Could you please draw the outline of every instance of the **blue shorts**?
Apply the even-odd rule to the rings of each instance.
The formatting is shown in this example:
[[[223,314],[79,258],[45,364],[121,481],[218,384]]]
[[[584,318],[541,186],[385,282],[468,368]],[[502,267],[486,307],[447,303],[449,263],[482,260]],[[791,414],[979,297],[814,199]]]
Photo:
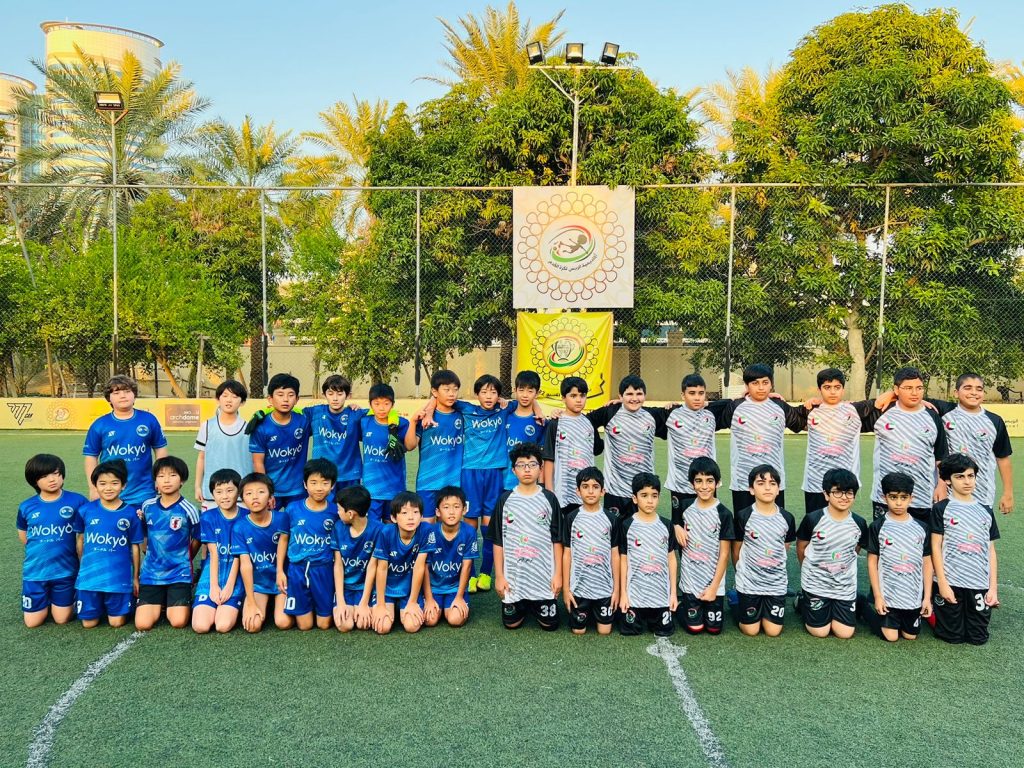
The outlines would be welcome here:
[[[292,502],[306,498],[306,492],[292,495],[275,495],[275,510],[282,511]]]
[[[456,596],[456,593],[451,593],[449,594],[433,595],[442,612],[450,608]],[[469,594],[465,594],[463,597],[468,606],[470,602],[470,598]]]
[[[86,590],[77,590],[76,612],[80,620],[96,620],[105,614],[109,617],[119,617],[128,615],[132,610],[134,601],[132,592],[123,593],[105,592]]]
[[[362,598],[363,593],[363,589],[351,590],[346,589],[344,592],[344,597],[346,605],[354,606],[358,605]],[[376,603],[375,593],[371,591],[369,606],[373,607]]]
[[[408,594],[398,597],[385,597],[385,603],[390,603],[394,605],[395,619],[398,620],[400,611],[403,610],[409,599],[409,595]],[[422,610],[424,607],[424,599],[422,593],[416,601]]]
[[[197,587],[192,606],[193,610],[198,607],[203,606],[207,606],[216,609],[220,607],[213,601],[205,590]],[[241,609],[245,598],[245,594],[244,590],[240,592],[237,591],[224,601],[221,605],[236,609]]]
[[[375,518],[379,519],[386,524],[391,522],[390,511],[390,500],[376,499],[371,499],[371,504],[367,514],[367,518]]]
[[[287,580],[288,586],[285,613],[292,616],[300,616],[314,612],[321,617],[332,617],[335,600],[332,563],[314,563],[308,562],[289,563],[287,569]]]
[[[22,599],[22,611],[28,613],[46,610],[51,605],[58,607],[71,607],[75,601],[74,575],[65,578],[41,581],[23,580]]]
[[[470,519],[489,517],[493,514],[499,498],[503,492],[504,475],[505,471],[502,467],[490,469],[463,469],[461,479],[461,486],[467,498],[467,509],[464,517]]]
[[[418,490],[415,492],[419,495],[423,502],[423,518],[435,518],[437,511],[437,490]]]

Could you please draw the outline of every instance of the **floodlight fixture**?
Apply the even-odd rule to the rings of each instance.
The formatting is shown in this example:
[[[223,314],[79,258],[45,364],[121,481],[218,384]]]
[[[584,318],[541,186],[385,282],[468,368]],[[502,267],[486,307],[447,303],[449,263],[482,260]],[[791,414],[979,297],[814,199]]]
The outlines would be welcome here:
[[[616,66],[619,49],[619,45],[611,42],[605,42],[600,59],[600,63],[605,65],[612,66]]]
[[[565,47],[565,62],[569,65],[580,65],[584,64],[583,43],[567,43]]]
[[[543,45],[539,42],[532,42],[527,45],[526,50],[529,65],[532,66],[543,64],[545,59]]]
[[[122,95],[118,92],[108,92],[94,91],[95,106],[97,110],[113,112],[124,110],[124,101]]]

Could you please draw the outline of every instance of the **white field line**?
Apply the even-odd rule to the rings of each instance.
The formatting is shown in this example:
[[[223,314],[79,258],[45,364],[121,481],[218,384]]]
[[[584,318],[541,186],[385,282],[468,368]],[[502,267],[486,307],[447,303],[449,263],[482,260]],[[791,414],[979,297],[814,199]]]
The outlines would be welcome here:
[[[666,666],[680,702],[681,709],[692,725],[709,766],[713,768],[728,768],[728,764],[721,744],[696,699],[687,679],[680,660],[687,650],[685,646],[678,646],[661,636],[656,642],[647,648],[647,653],[662,659]]]
[[[44,768],[58,727],[74,703],[92,684],[103,671],[147,633],[136,631],[121,641],[110,651],[88,666],[86,670],[58,700],[50,709],[37,728],[29,750],[26,768]]]

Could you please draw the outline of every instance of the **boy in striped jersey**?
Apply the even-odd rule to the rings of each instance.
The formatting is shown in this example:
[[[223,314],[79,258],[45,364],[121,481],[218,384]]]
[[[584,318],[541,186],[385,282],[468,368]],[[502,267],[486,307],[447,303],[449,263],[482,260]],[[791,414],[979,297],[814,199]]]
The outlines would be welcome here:
[[[582,505],[571,505],[562,511],[563,572],[568,578],[564,591],[564,600],[569,616],[569,624],[573,634],[584,634],[591,621],[596,624],[598,634],[606,635],[611,633],[619,593],[618,522],[617,516],[601,504],[604,491],[604,475],[595,467],[587,467],[577,474],[578,492],[582,500]]]
[[[488,529],[488,538],[493,541],[495,572],[495,590],[503,601],[502,620],[507,630],[521,627],[528,613],[533,615],[541,629],[554,632],[559,625],[556,599],[562,588],[562,568],[561,517],[558,500],[553,493],[539,485],[542,455],[539,446],[524,442],[510,452],[510,460],[519,482],[516,488],[502,494]]]
[[[632,479],[633,501],[637,512],[621,521],[619,549],[620,553],[620,591],[619,607],[623,614],[620,629],[622,635],[637,635],[642,633],[645,626],[657,636],[664,637],[671,636],[675,629],[673,614],[678,605],[676,590],[678,563],[673,554],[676,546],[670,522],[659,516],[657,510],[660,497],[661,484],[659,478],[651,473],[639,473]]]
[[[584,379],[575,376],[565,378],[560,385],[560,392],[566,409],[559,417],[549,421],[545,435],[543,450],[543,486],[554,493],[562,507],[581,503],[576,483],[576,476],[580,470],[595,464],[595,457],[603,451],[603,443],[589,419],[583,414],[589,387]]]
[[[933,595],[934,632],[937,637],[949,643],[985,644],[989,636],[988,628],[992,609],[999,606],[997,583],[997,562],[994,541],[1000,537],[992,509],[974,499],[978,464],[966,454],[955,453],[942,461],[939,467],[940,478],[949,485],[950,497],[933,506],[931,518],[931,546],[936,585]]]
[[[875,520],[869,527],[867,546],[868,572],[874,598],[874,611],[864,605],[862,615],[875,634],[890,642],[902,639],[915,640],[920,632],[921,618],[932,615],[931,601],[933,576],[928,526],[907,514],[913,495],[914,480],[904,473],[889,473],[880,481],[888,509],[886,515]]]

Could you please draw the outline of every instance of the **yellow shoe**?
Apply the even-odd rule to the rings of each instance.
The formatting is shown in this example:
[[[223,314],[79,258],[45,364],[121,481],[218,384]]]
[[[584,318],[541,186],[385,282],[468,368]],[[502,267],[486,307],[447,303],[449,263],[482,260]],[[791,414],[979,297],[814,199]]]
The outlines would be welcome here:
[[[478,577],[471,577],[469,581],[467,591],[471,594],[476,594],[478,587]]]
[[[484,573],[479,575],[477,579],[477,589],[482,592],[490,591],[492,584],[492,577],[488,574]]]

